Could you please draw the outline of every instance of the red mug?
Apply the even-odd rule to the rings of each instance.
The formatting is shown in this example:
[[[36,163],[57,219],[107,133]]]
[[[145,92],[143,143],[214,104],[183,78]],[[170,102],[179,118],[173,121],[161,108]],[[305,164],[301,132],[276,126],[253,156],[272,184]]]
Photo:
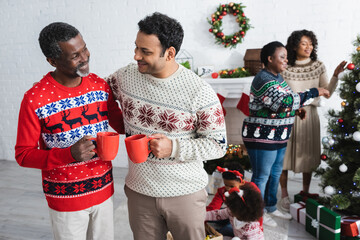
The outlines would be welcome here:
[[[133,135],[126,138],[125,139],[125,143],[127,151],[127,153],[131,161],[135,163],[141,163],[146,161],[151,150],[149,148],[148,144],[150,140],[155,139],[151,137],[148,137],[144,134],[136,134],[138,135]]]
[[[96,138],[91,138],[90,140],[96,141],[96,147],[93,151],[99,156],[101,160],[105,161],[109,161],[114,160],[118,152],[119,144],[119,134],[114,132],[98,132]]]

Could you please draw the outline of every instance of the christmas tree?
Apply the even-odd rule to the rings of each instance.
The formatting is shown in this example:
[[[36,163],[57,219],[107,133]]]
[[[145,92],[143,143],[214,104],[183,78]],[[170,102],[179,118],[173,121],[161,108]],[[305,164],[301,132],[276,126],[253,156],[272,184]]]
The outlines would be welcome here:
[[[326,194],[321,200],[325,205],[333,210],[341,210],[348,214],[355,214],[360,216],[360,34],[354,43],[356,49],[352,55],[352,63],[348,63],[345,73],[340,80],[341,84],[338,90],[342,99],[340,111],[329,110],[328,135],[322,138],[323,150],[321,157],[328,164],[325,168],[321,167],[317,169],[316,175],[321,177],[321,186]]]

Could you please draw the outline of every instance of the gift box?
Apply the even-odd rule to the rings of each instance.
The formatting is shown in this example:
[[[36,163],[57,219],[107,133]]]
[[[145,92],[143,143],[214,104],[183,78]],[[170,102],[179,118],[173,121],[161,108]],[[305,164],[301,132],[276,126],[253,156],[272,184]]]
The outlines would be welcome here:
[[[308,198],[306,202],[306,231],[321,240],[340,240],[341,220],[341,216],[320,204],[316,201],[314,199]]]
[[[206,236],[205,240],[223,240],[223,235],[216,231],[212,226],[207,223],[205,223],[205,232]],[[167,239],[165,240],[174,240],[172,235],[170,231],[167,234]]]
[[[218,240],[223,240],[223,235],[216,231],[212,226],[207,223],[205,223],[205,227],[206,237],[205,239]]]
[[[360,231],[360,217],[354,216],[350,216],[346,217],[343,217],[341,220],[341,235],[344,236],[354,237],[359,235],[360,234],[359,229]]]
[[[304,197],[303,196],[299,194],[295,194],[297,195],[294,195],[294,203],[302,202],[306,202],[306,200],[308,198]],[[303,198],[307,198],[306,199],[305,199]]]
[[[299,193],[295,195],[294,196],[294,202],[296,203],[301,201],[303,202],[307,202],[305,201],[309,198],[315,199],[315,201],[318,197],[318,195],[317,194],[313,194],[303,195],[306,193],[301,194],[303,193]]]
[[[304,225],[305,225],[306,219],[306,206],[304,202],[300,202],[296,203],[290,204],[290,214],[292,215],[293,219],[297,220],[300,223]]]

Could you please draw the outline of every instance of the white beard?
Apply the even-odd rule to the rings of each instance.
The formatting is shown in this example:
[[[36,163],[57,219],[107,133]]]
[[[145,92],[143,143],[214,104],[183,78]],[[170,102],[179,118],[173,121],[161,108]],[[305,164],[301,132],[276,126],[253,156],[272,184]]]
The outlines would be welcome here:
[[[81,77],[85,77],[89,75],[89,71],[83,72],[78,69],[77,68],[76,73],[77,75]]]
[[[76,74],[81,77],[85,77],[89,75],[89,67],[87,71],[82,70],[81,71],[79,66],[76,70]],[[90,58],[88,58],[88,63],[86,64],[89,64],[90,60]]]

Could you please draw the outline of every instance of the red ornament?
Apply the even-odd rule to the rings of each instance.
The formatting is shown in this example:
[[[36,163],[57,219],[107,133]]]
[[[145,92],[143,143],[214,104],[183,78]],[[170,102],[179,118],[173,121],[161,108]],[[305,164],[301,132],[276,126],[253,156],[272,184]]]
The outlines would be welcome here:
[[[217,37],[223,37],[224,35],[224,33],[222,32],[218,32],[217,35]]]
[[[246,33],[243,31],[241,31],[240,34],[243,35]]]
[[[224,11],[222,13],[223,16],[227,15],[227,13],[228,12]]]
[[[246,14],[242,13],[242,17],[245,17],[245,15]]]
[[[237,40],[235,39],[233,39],[232,43],[235,44],[237,43]]]
[[[237,13],[233,13],[233,16],[237,16]]]
[[[212,22],[215,22],[215,18],[212,18]]]
[[[213,29],[211,28],[210,27],[209,32],[213,32]]]
[[[327,160],[327,155],[325,154],[321,154],[321,159],[323,160]]]
[[[339,124],[340,123],[343,123],[344,120],[340,118],[341,119],[338,119]]]
[[[216,72],[215,72],[211,74],[212,78],[216,79],[216,77],[217,79],[219,74]]]
[[[222,7],[225,7],[225,4],[223,4]]]
[[[355,67],[356,66],[352,63],[349,63],[347,66],[348,71],[349,70],[353,70]]]
[[[222,19],[224,17],[221,15],[217,18]]]

